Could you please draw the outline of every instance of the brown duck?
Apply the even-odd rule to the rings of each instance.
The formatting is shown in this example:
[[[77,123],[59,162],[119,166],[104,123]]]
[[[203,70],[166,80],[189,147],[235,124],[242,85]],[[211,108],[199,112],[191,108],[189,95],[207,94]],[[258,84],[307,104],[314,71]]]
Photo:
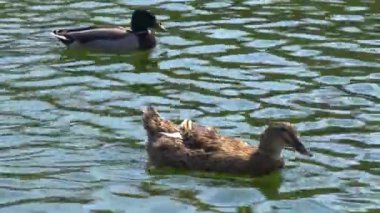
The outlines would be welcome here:
[[[189,120],[184,120],[180,126],[179,126],[168,120],[164,120],[154,108],[149,106],[144,110],[143,117],[143,123],[148,135],[148,141],[147,150],[151,164],[156,167],[169,167],[218,172],[237,174],[248,174],[254,176],[264,175],[281,168],[285,165],[281,155],[283,148],[288,147],[293,149],[304,155],[313,156],[304,146],[297,137],[297,132],[291,124],[283,122],[271,123],[261,135],[258,147],[251,146],[239,139],[220,135],[216,128],[199,125]]]

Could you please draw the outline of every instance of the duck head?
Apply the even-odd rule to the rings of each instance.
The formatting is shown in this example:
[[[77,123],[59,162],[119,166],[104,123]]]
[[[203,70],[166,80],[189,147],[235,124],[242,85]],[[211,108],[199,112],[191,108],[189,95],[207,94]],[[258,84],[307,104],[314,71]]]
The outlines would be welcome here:
[[[132,31],[136,32],[145,31],[152,28],[158,29],[164,31],[166,30],[164,26],[158,21],[155,15],[154,15],[150,12],[146,10],[135,10],[132,15],[131,23],[131,27]]]
[[[260,140],[259,150],[276,157],[280,157],[283,148],[288,148],[293,149],[303,155],[311,157],[312,155],[304,146],[299,139],[296,129],[289,123],[283,122],[276,122],[274,123],[270,123],[266,130],[262,134]]]

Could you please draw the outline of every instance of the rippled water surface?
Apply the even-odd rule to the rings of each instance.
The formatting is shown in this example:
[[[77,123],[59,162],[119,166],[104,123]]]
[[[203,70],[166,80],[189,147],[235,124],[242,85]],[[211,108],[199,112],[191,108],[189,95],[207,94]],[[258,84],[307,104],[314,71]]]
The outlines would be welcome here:
[[[307,1],[291,0],[197,1],[138,0],[98,1],[52,1],[0,1],[0,212],[96,212],[101,210],[115,212],[238,212],[380,212],[380,1],[362,0]],[[148,104],[156,105],[166,118],[177,120],[190,118],[205,124],[219,127],[224,134],[240,136],[252,144],[257,144],[259,135],[269,120],[286,120],[294,123],[301,133],[302,139],[314,154],[314,158],[305,158],[289,151],[284,152],[287,165],[283,170],[263,178],[250,179],[174,171],[146,171],[147,156],[144,147],[146,135],[141,122],[141,108]],[[128,25],[131,11],[141,6],[149,7],[165,24],[169,32],[158,33],[159,45],[152,51],[126,55],[97,55],[68,52],[49,33],[56,28],[97,24]]]

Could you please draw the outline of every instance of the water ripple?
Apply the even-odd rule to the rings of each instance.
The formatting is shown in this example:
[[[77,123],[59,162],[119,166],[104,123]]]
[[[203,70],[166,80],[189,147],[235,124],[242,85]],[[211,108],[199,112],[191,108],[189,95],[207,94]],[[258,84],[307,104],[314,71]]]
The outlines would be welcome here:
[[[59,0],[46,3],[31,1],[8,2],[0,0],[2,12],[0,22],[0,101],[0,204],[1,212],[27,212],[31,209],[43,212],[153,211],[206,212],[270,212],[274,211],[353,212],[379,211],[380,181],[380,124],[379,56],[380,51],[378,3],[368,1],[314,0],[305,5],[298,1],[258,0],[210,2],[184,0],[175,2],[166,0],[154,1],[121,0],[116,2]],[[196,173],[180,174],[176,171],[152,171],[146,169],[145,132],[141,124],[141,109],[148,104],[156,105],[163,116],[178,121],[189,117],[206,125],[217,126],[222,133],[241,137],[250,144],[257,144],[265,125],[271,120],[283,120],[293,122],[301,134],[301,139],[314,154],[312,159],[285,150],[286,165],[283,170],[263,178],[248,179]],[[143,6],[155,12],[169,30],[157,33],[158,46],[152,51],[126,55],[86,54],[62,50],[64,46],[49,35],[52,29],[99,24],[128,26],[132,10]]]

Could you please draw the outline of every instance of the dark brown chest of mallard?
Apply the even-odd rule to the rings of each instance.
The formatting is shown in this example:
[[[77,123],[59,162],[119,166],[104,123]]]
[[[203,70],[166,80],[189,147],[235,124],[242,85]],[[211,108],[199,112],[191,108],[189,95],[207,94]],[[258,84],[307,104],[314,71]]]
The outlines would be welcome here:
[[[138,38],[139,45],[139,49],[145,50],[154,48],[156,45],[156,39],[153,33],[149,31],[148,32],[140,33],[136,34]]]

